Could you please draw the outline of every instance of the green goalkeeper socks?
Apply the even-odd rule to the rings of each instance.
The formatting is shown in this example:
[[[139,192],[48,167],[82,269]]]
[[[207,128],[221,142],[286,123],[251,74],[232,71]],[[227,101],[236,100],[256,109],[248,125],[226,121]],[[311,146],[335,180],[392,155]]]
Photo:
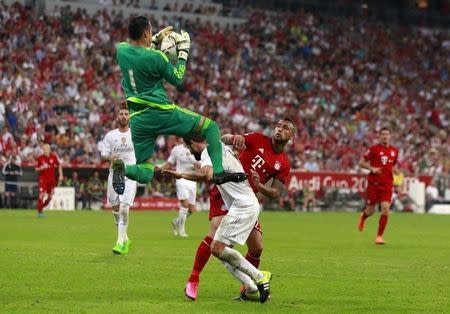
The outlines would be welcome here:
[[[131,179],[140,183],[147,183],[151,181],[153,177],[154,173],[154,165],[150,163],[140,163],[142,164],[128,165],[125,168],[125,176]]]
[[[202,127],[202,134],[205,138],[207,142],[207,150],[212,162],[214,174],[223,172],[222,157],[222,145],[220,141],[220,131],[218,125],[211,119],[207,118],[204,123]]]

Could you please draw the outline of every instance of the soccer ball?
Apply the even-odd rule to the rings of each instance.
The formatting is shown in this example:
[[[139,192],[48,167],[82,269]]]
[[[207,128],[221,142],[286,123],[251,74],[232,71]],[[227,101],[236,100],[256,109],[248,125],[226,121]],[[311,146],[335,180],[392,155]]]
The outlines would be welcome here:
[[[170,61],[176,61],[178,56],[177,52],[176,41],[176,36],[181,36],[175,32],[172,32],[165,36],[161,43],[161,51],[166,54]]]

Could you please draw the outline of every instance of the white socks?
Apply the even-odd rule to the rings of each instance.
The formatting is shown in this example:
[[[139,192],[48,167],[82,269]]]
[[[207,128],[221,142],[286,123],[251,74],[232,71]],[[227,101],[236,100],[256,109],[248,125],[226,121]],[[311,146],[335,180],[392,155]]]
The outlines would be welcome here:
[[[238,270],[232,266],[228,263],[222,260],[222,262],[225,266],[225,267],[237,280],[241,282],[246,289],[246,291],[250,293],[254,293],[258,291],[258,288],[250,277],[244,273]]]
[[[126,241],[128,240],[127,232],[129,215],[129,205],[128,205],[124,203],[120,203],[119,208],[119,215],[118,232],[118,236],[117,243],[122,244]]]
[[[221,260],[226,262],[236,269],[242,272],[247,275],[255,282],[256,282],[263,278],[263,273],[255,267],[249,262],[237,251],[229,247],[225,247],[220,256],[219,257]]]
[[[188,208],[182,207],[180,207],[179,211],[179,215],[177,219],[179,227],[179,231],[180,235],[182,235],[186,234],[185,229],[185,223],[187,218],[188,212]]]

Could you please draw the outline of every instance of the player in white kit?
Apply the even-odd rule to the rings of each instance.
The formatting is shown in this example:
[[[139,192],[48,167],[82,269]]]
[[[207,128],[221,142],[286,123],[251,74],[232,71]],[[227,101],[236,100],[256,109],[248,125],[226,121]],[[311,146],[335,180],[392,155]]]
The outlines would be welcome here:
[[[183,179],[176,179],[176,189],[177,197],[180,203],[179,216],[172,221],[172,227],[174,235],[178,235],[181,237],[186,237],[188,236],[185,231],[185,225],[187,217],[195,211],[197,186],[196,182]],[[166,163],[160,168],[163,170],[167,170],[176,165],[176,172],[185,172],[192,171],[199,167],[199,164],[186,146],[182,142],[181,144],[174,146]]]
[[[127,231],[129,219],[129,207],[133,204],[136,192],[137,182],[129,179],[125,177],[125,190],[122,195],[118,195],[114,190],[112,184],[112,171],[111,167],[108,179],[107,194],[108,200],[111,205],[118,233],[117,241],[113,249],[113,254],[127,254],[129,251],[131,240],[128,238]],[[127,108],[121,108],[117,118],[118,128],[110,131],[106,134],[103,140],[103,146],[101,152],[102,160],[111,162],[118,158],[123,160],[125,164],[135,164],[136,160],[131,136],[131,132],[129,128],[129,112]]]
[[[266,271],[260,271],[249,262],[237,251],[231,247],[237,243],[244,245],[249,235],[256,223],[259,215],[259,202],[248,181],[246,180],[238,183],[228,182],[223,184],[218,187],[228,212],[223,218],[215,234],[214,239],[211,244],[211,250],[212,254],[222,261],[225,265],[228,271],[234,275],[246,288],[249,292],[259,290],[260,296],[260,302],[263,303],[267,300],[270,294],[270,287],[271,273]],[[186,145],[197,160],[201,160],[201,168],[192,172],[180,172],[169,170],[164,170],[163,173],[169,174],[179,179],[182,178],[194,181],[208,181],[212,178],[213,172],[211,160],[206,148],[206,142],[202,139],[193,139],[189,140],[185,140]],[[239,160],[234,154],[231,149],[222,143],[223,165],[224,171],[233,172],[244,172],[243,168]]]

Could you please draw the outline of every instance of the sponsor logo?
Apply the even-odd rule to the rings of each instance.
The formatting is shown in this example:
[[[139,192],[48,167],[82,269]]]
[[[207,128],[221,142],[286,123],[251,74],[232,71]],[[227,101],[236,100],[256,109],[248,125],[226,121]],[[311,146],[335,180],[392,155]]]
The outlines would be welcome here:
[[[277,161],[276,160],[274,167],[276,170],[280,170],[281,166],[281,162]]]

